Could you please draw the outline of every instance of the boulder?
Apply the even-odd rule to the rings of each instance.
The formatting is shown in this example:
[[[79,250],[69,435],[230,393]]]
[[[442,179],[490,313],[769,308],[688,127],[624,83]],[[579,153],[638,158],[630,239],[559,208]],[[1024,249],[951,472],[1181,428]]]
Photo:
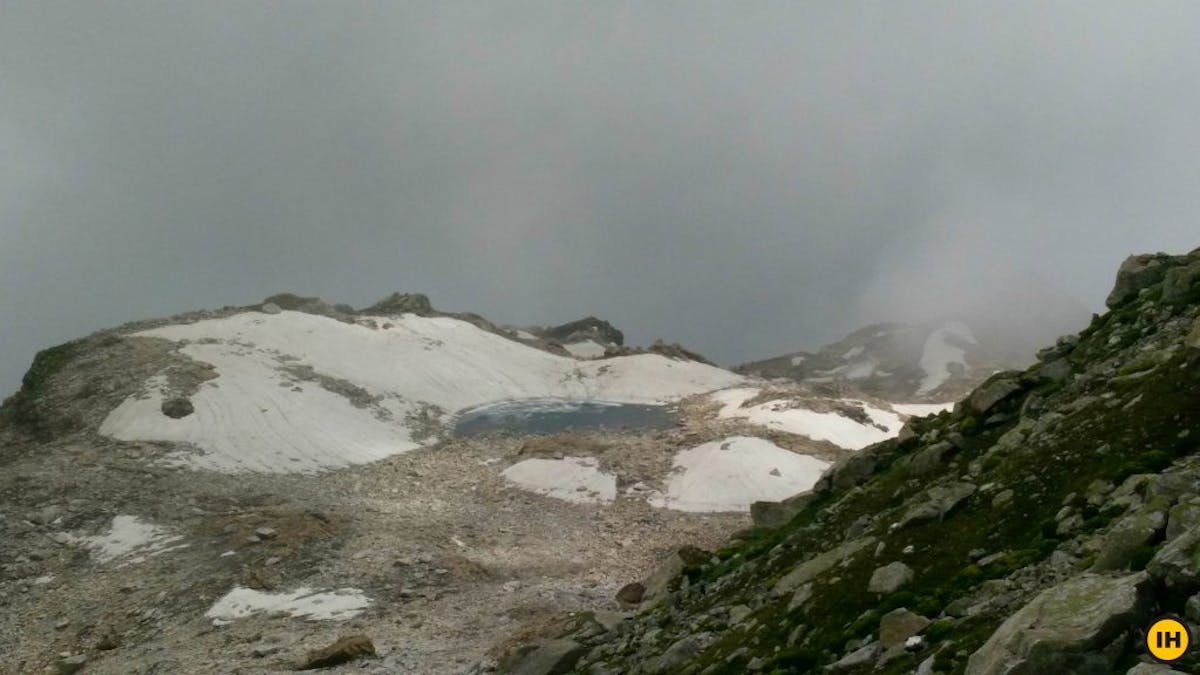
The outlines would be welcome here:
[[[271,302],[267,302],[260,306],[260,311],[266,314],[273,315],[281,313],[282,309],[276,304]]]
[[[796,590],[789,602],[786,611],[791,612],[805,605],[812,596],[812,583],[806,583]]]
[[[708,632],[683,637],[672,644],[659,658],[655,663],[652,672],[659,673],[672,673],[678,671],[679,666],[706,647],[712,640],[713,636]]]
[[[1069,361],[1064,358],[1062,358],[1040,364],[1033,372],[1033,377],[1039,380],[1057,383],[1065,382],[1072,375],[1072,367]]]
[[[1185,339],[1185,345],[1190,348],[1195,349],[1200,349],[1200,316],[1198,316],[1192,325],[1191,330],[1187,337]]]
[[[835,490],[847,490],[864,482],[874,474],[879,462],[879,447],[888,443],[884,442],[864,449],[837,461],[824,472],[812,489],[812,495],[821,495]]]
[[[880,653],[881,649],[879,643],[873,642],[858,649],[846,655],[828,667],[831,671],[846,670],[856,668],[872,663]]]
[[[1187,265],[1174,267],[1166,271],[1163,282],[1162,301],[1171,304],[1187,302],[1200,281],[1200,260]]]
[[[631,608],[638,606],[642,601],[645,596],[646,587],[640,582],[632,582],[622,587],[617,593],[615,598],[622,607]]]
[[[904,647],[907,640],[912,637],[918,635],[927,628],[932,621],[905,608],[898,608],[884,615],[880,620],[879,633],[879,641],[885,651],[899,647]]]
[[[897,525],[897,529],[902,528],[910,524],[927,520],[941,519],[950,513],[960,504],[976,492],[976,486],[970,483],[962,482],[953,482],[948,484],[935,486],[922,495],[916,503],[910,506]]]
[[[1070,673],[1110,673],[1113,668],[1112,654],[1105,654],[1104,648],[1127,632],[1140,629],[1152,599],[1152,584],[1148,575],[1142,572],[1118,578],[1086,574],[1045,590],[1007,619],[968,660],[966,675],[1009,675],[1059,672]]]
[[[1144,496],[1148,500],[1162,497],[1172,503],[1176,502],[1183,498],[1195,496],[1200,490],[1200,482],[1195,474],[1190,471],[1175,471],[1167,473],[1156,474],[1153,482],[1146,486]]]
[[[996,405],[1022,389],[1020,382],[1020,374],[1014,371],[1007,371],[993,376],[972,392],[965,402],[967,410],[978,415],[984,415],[993,409]]]
[[[1166,523],[1166,515],[1163,509],[1152,509],[1149,505],[1120,519],[1103,538],[1093,566],[1094,571],[1107,571],[1128,569],[1139,553],[1163,531]],[[1167,504],[1161,504],[1164,509]]]
[[[914,455],[908,465],[908,473],[913,476],[920,476],[934,472],[941,464],[945,456],[954,450],[955,446],[948,442],[942,441],[933,444],[921,450]]]
[[[582,645],[571,640],[558,639],[556,640],[541,640],[518,647],[500,662],[497,672],[509,675],[558,675],[570,672],[586,651]]]
[[[1190,593],[1200,590],[1200,527],[1193,527],[1160,548],[1148,565],[1147,570],[1151,575],[1160,580],[1172,591],[1178,593]]]
[[[1196,526],[1200,525],[1200,503],[1187,502],[1175,505],[1169,512],[1166,531],[1166,541],[1172,541]]]
[[[165,415],[173,419],[180,419],[194,413],[194,406],[188,398],[180,397],[164,399],[161,404],[161,412]]]
[[[914,577],[913,570],[902,562],[897,561],[878,568],[872,573],[868,585],[868,592],[879,594],[891,594],[898,590],[912,581]]]
[[[1149,287],[1162,281],[1171,265],[1173,258],[1164,253],[1135,255],[1128,257],[1120,266],[1114,286],[1106,300],[1106,307],[1115,308],[1137,297],[1141,289]]]
[[[663,561],[651,576],[643,582],[644,590],[641,602],[645,605],[652,605],[657,603],[667,596],[674,587],[677,581],[685,572],[702,564],[708,560],[711,554],[693,546],[684,546],[675,551]]]
[[[780,501],[758,501],[751,504],[750,509],[751,519],[756,527],[777,528],[787,524],[799,513],[819,496],[812,492],[804,492]]]
[[[297,670],[311,670],[331,667],[367,656],[375,656],[376,650],[370,638],[361,634],[341,637],[331,645],[321,649],[310,651],[302,665]]]
[[[1185,608],[1184,612],[1187,619],[1194,623],[1200,623],[1200,594],[1195,594],[1188,598],[1185,604]]]
[[[772,593],[778,597],[787,595],[835,566],[866,548],[875,544],[875,537],[868,537],[844,543],[830,550],[817,555],[810,559],[797,565],[793,570],[779,580],[772,589]]]
[[[71,675],[81,670],[88,661],[87,656],[83,654],[78,654],[59,659],[55,664],[54,672],[58,675]]]

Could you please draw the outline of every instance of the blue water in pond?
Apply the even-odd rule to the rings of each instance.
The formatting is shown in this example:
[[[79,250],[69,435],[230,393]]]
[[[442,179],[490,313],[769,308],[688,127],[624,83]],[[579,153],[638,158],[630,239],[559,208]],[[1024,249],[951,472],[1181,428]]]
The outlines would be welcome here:
[[[545,400],[526,400],[497,404],[463,412],[457,420],[454,428],[455,435],[462,436],[497,431],[532,434],[548,434],[571,430],[596,429],[665,429],[674,427],[678,418],[675,409],[667,406],[583,401]]]

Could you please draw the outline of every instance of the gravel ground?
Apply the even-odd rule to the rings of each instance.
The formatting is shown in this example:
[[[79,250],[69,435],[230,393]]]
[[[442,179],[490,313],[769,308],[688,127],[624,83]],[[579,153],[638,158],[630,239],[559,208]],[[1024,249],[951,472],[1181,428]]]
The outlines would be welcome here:
[[[230,475],[160,466],[156,461],[171,449],[163,445],[115,442],[81,430],[47,445],[0,437],[0,654],[0,673],[53,673],[60,658],[83,653],[86,673],[260,673],[292,670],[310,649],[325,646],[343,634],[364,633],[374,641],[379,657],[339,668],[346,672],[458,673],[495,660],[507,645],[560,624],[563,615],[589,609],[618,610],[612,596],[624,583],[644,577],[666,553],[685,543],[712,549],[749,522],[745,514],[689,514],[656,509],[624,491],[635,482],[661,487],[676,451],[735,434],[758,435],[832,461],[840,454],[836,448],[714,417],[714,407],[698,398],[683,402],[680,428],[653,432],[583,432],[547,437],[499,435],[454,439],[376,463],[314,475]],[[235,586],[282,592],[301,588],[360,588],[373,602],[363,614],[342,623],[260,614],[217,627],[204,614],[216,600]],[[605,470],[617,473],[621,495],[612,505],[577,505],[513,488],[498,474],[521,458],[560,455],[595,455]],[[133,515],[183,537],[169,550],[139,562],[100,560],[70,538],[103,534],[116,515]]]

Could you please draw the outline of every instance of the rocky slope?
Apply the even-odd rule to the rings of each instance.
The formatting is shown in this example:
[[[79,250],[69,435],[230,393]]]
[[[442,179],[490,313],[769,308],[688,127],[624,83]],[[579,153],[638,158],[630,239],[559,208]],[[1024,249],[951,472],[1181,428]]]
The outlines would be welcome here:
[[[1200,617],[1200,282],[1199,249],[1185,256],[1135,256],[1122,265],[1105,314],[1079,333],[1043,350],[1029,368],[992,375],[950,412],[911,421],[899,437],[877,443],[834,464],[811,491],[778,503],[755,504],[756,526],[715,551],[686,546],[665,559],[654,574],[623,589],[618,598],[632,611],[583,613],[570,627],[511,651],[501,670],[518,673],[794,673],[828,671],[850,673],[1195,673],[1200,666],[1195,648],[1172,668],[1149,664],[1140,636],[1154,616],[1168,612],[1186,619],[1196,636]]]

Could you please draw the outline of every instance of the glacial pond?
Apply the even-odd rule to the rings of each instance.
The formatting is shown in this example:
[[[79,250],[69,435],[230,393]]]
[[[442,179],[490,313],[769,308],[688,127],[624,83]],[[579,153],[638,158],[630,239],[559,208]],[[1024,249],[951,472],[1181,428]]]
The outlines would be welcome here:
[[[606,402],[602,401],[578,401],[551,399],[540,399],[505,402],[468,410],[460,413],[455,423],[454,432],[457,437],[497,431],[531,434],[549,434],[572,430],[597,429],[665,429],[675,427],[678,417],[676,409],[670,406]]]

